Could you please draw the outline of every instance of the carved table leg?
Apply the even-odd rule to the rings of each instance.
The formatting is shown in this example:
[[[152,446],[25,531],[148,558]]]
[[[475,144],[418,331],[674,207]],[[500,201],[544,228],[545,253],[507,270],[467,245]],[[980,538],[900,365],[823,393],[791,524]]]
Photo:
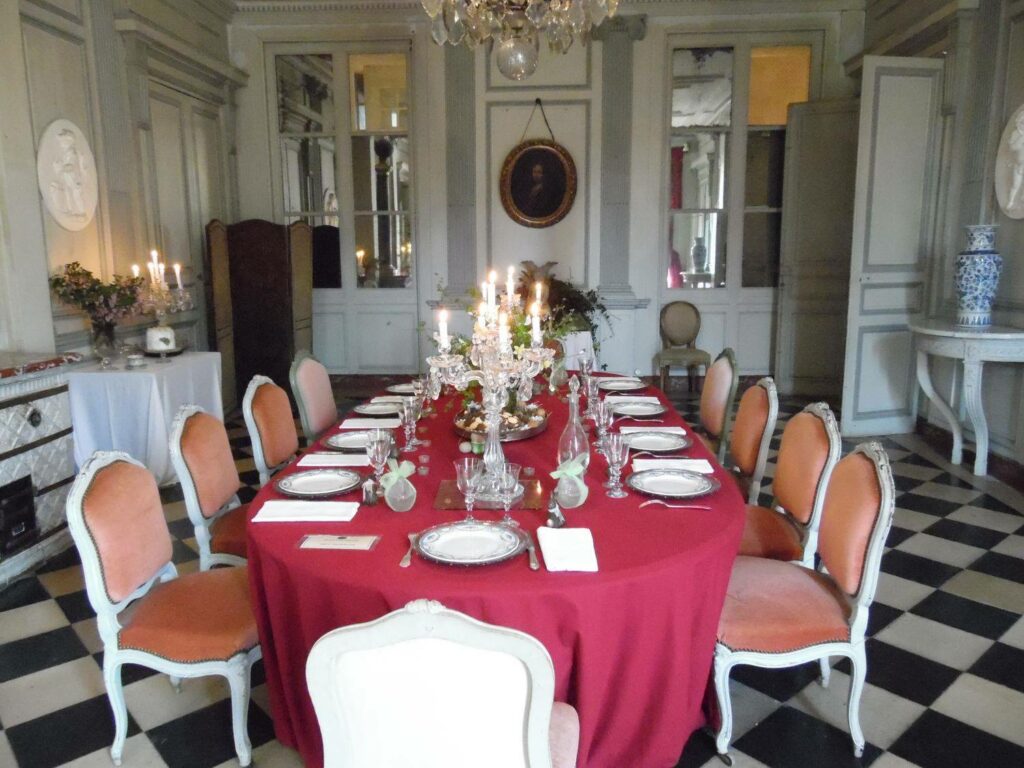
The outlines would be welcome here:
[[[951,459],[951,464],[958,465],[962,463],[962,453],[963,443],[962,428],[957,418],[949,406],[935,391],[930,374],[928,355],[925,351],[917,350],[917,364],[916,368],[918,382],[922,390],[929,400],[946,419],[950,425],[953,437],[953,443]]]
[[[974,468],[974,475],[987,475],[988,436],[988,429],[983,407],[982,396],[982,374],[983,362],[979,361],[971,362],[964,362],[964,398],[967,410],[975,433],[976,453]]]

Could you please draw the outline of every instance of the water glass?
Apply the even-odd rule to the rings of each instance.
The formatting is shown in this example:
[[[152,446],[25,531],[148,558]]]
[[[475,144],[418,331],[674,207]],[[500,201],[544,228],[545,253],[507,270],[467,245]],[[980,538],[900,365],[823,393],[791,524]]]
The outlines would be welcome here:
[[[467,513],[466,520],[473,520],[473,507],[477,491],[483,475],[483,461],[477,458],[465,457],[453,461],[456,473],[456,479],[458,488],[464,495]]]
[[[608,433],[613,421],[613,415],[609,403],[605,400],[598,399],[595,403],[595,421],[598,437],[596,448],[601,454],[605,453],[608,437]]]
[[[422,445],[422,442],[415,437],[415,432],[418,419],[420,414],[422,400],[417,396],[411,397],[404,397],[401,417],[405,435],[405,445],[402,451],[403,453],[412,452]]]
[[[587,398],[587,406],[584,417],[595,419],[595,410],[597,403],[600,399],[599,379],[591,377],[584,380],[585,394]]]
[[[609,466],[610,486],[606,495],[611,498],[623,498],[627,496],[621,482],[621,472],[628,459],[629,451],[629,444],[622,434],[614,433],[607,436],[606,455],[608,459]]]
[[[519,478],[522,466],[514,463],[503,463],[498,470],[497,481],[497,489],[500,497],[504,512],[502,523],[513,527],[518,525],[510,515],[511,506],[519,485]]]
[[[389,430],[376,429],[371,431],[368,436],[366,449],[368,458],[373,467],[376,481],[379,485],[384,469],[390,456],[393,438]]]

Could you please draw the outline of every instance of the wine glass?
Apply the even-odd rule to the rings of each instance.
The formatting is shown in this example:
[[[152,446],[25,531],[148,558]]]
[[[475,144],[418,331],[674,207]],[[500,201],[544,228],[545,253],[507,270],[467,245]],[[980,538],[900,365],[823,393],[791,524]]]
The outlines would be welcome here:
[[[482,475],[483,463],[479,458],[464,457],[453,461],[455,469],[458,489],[464,494],[467,513],[466,520],[473,521],[473,507],[476,495]]]
[[[621,485],[621,472],[628,458],[629,444],[622,434],[618,433],[608,435],[606,447],[606,455],[608,459],[609,466],[610,486],[606,495],[611,498],[624,498],[628,495]]]
[[[588,381],[593,370],[594,361],[589,349],[578,354],[578,366],[579,372],[584,381]]]
[[[377,429],[370,432],[368,436],[366,449],[368,458],[373,467],[376,482],[379,486],[383,472],[390,454],[393,440],[391,433],[386,430]]]
[[[501,523],[511,526],[519,526],[510,515],[510,509],[518,487],[518,481],[522,466],[514,463],[503,463],[498,470],[497,481],[497,489],[500,497],[504,512]]]
[[[403,397],[403,407],[401,413],[401,418],[404,429],[405,441],[405,445],[402,450],[403,453],[413,452],[423,443],[415,437],[415,432],[417,423],[421,410],[422,402],[419,396]]]
[[[589,377],[584,380],[585,392],[587,399],[587,407],[584,416],[588,418],[595,418],[595,408],[597,403],[600,399],[600,395],[599,380],[594,377]]]
[[[610,429],[613,419],[613,415],[611,407],[607,401],[598,399],[595,403],[595,421],[598,437],[596,448],[600,453],[605,453],[607,445],[608,431]]]

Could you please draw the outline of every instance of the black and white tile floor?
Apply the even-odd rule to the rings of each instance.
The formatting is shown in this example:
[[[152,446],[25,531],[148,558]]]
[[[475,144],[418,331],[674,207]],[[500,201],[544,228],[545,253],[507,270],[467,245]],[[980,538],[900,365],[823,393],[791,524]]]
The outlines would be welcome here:
[[[907,434],[883,439],[894,466],[898,493],[895,523],[888,541],[877,598],[871,612],[868,683],[863,697],[862,720],[868,743],[863,759],[854,760],[846,730],[845,697],[848,680],[845,663],[838,663],[827,690],[816,682],[816,665],[778,671],[737,668],[732,681],[736,723],[733,754],[737,768],[871,765],[879,768],[987,765],[1024,767],[1024,496],[992,478],[974,478],[965,469],[953,467],[918,438]],[[94,618],[84,592],[81,569],[73,549],[0,592],[0,768],[108,768],[112,725],[101,676],[102,653]],[[186,681],[178,694],[163,676],[126,666],[126,695],[131,721],[124,763],[127,768],[205,768],[235,765],[227,688],[218,678]],[[261,668],[256,669],[249,727],[258,768],[284,768],[302,765],[295,753],[275,741]],[[165,509],[175,542],[174,559],[183,573],[199,565],[182,503],[168,498]],[[257,481],[243,425],[236,419],[229,426],[248,500]],[[689,741],[678,766],[719,766],[710,738],[698,731]],[[784,398],[777,432],[806,401]],[[695,403],[680,397],[677,404],[688,421],[695,422]]]

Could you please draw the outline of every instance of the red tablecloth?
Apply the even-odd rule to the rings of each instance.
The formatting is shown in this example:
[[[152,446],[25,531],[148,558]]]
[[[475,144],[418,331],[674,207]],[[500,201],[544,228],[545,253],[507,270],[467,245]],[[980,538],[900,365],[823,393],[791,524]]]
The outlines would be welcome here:
[[[703,723],[701,705],[709,674],[718,620],[744,521],[744,502],[733,484],[697,441],[687,455],[711,459],[723,488],[706,500],[713,511],[675,510],[654,505],[638,510],[639,496],[614,501],[605,496],[606,462],[595,454],[587,478],[591,496],[582,508],[565,511],[569,526],[592,529],[600,571],[596,573],[530,571],[526,555],[496,566],[460,569],[433,564],[415,557],[410,568],[397,567],[408,546],[407,534],[464,514],[432,509],[439,482],[455,475],[450,461],[461,455],[451,424],[457,400],[448,396],[435,403],[436,414],[423,419],[430,445],[429,476],[412,476],[419,497],[412,511],[398,514],[384,506],[362,507],[352,523],[250,523],[248,558],[253,602],[258,623],[276,733],[280,741],[299,750],[308,767],[322,766],[322,741],[305,682],[305,660],[315,640],[335,627],[373,620],[418,598],[430,598],[484,621],[521,630],[539,639],[552,655],[556,676],[556,699],[574,704],[582,722],[578,765],[582,768],[667,768],[675,765],[690,734]],[[555,467],[557,441],[567,420],[567,405],[547,395],[536,398],[551,414],[546,432],[530,440],[503,445],[509,461],[535,467],[547,490],[554,484],[546,474]],[[380,534],[374,551],[299,550],[296,543],[307,533]],[[529,531],[544,523],[546,512],[521,510],[512,514]],[[265,500],[278,497],[270,483],[261,490],[249,509],[253,515]],[[684,423],[673,410],[664,425]],[[497,519],[501,513],[482,511],[478,517]]]

